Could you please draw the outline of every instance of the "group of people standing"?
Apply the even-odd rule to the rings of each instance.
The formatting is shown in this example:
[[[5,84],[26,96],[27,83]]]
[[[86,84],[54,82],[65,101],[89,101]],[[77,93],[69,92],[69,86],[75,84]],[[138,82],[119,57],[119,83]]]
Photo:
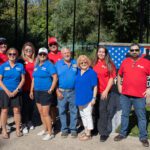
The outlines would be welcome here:
[[[79,111],[84,128],[84,131],[79,135],[79,139],[83,141],[91,139],[91,132],[94,128],[94,125],[92,115],[93,109],[97,104],[98,110],[98,119],[97,128],[100,135],[100,141],[105,142],[112,130],[111,125],[112,116],[110,110],[113,103],[113,98],[111,92],[113,83],[116,76],[116,69],[112,60],[106,47],[100,45],[96,51],[94,64],[93,64],[87,55],[80,55],[76,60],[71,58],[71,53],[70,49],[65,47],[58,51],[58,43],[56,37],[50,37],[48,40],[49,53],[47,48],[42,47],[38,51],[37,57],[34,56],[36,51],[32,43],[28,42],[23,45],[20,58],[18,55],[18,51],[14,48],[7,49],[6,39],[0,37],[0,99],[1,115],[2,137],[8,139],[9,137],[6,126],[7,124],[8,108],[13,106],[14,117],[16,128],[16,134],[19,138],[22,134],[27,134],[30,130],[34,129],[34,125],[32,121],[33,116],[34,104],[36,103],[43,126],[43,130],[36,134],[42,137],[43,140],[49,140],[55,137],[51,127],[55,124],[56,118],[56,105],[58,108],[61,127],[61,137],[66,138],[70,132],[72,137],[75,138],[78,134],[77,128],[78,112]],[[147,139],[145,105],[145,99],[144,97],[149,95],[149,89],[146,90],[146,78],[150,73],[150,63],[148,60],[139,57],[140,52],[140,48],[138,44],[132,44],[130,50],[130,57],[124,60],[119,71],[118,78],[118,87],[121,95],[120,99],[122,111],[121,132],[114,140],[119,141],[126,137],[130,110],[133,103],[137,115],[140,132],[140,140],[144,146],[150,146]],[[70,125],[67,124],[67,118],[68,108],[70,115]],[[22,133],[20,128],[22,122]],[[141,78],[138,77],[140,73]]]

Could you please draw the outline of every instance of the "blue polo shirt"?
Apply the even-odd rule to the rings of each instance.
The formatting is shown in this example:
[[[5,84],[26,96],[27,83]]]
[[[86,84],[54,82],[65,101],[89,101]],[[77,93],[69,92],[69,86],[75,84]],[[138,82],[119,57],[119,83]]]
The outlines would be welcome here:
[[[83,106],[87,104],[92,100],[93,96],[93,90],[95,85],[96,87],[97,83],[97,76],[94,70],[90,68],[82,75],[81,74],[81,70],[78,71],[78,74],[75,81],[75,97],[76,95],[75,99],[76,105],[81,106]]]
[[[68,68],[68,66],[64,61],[62,58],[61,60],[57,61],[57,63],[55,64],[57,72],[58,78],[58,84],[59,88],[66,89],[74,89],[75,84],[75,80],[77,73],[77,67],[76,60],[72,59],[71,60],[71,64]]]
[[[48,60],[46,60],[40,67],[39,64],[35,66],[33,74],[34,80],[34,90],[39,91],[48,91],[50,88],[52,84],[52,75],[55,74],[56,74],[56,70],[54,65]]]
[[[2,81],[3,83],[9,91],[13,92],[18,86],[21,80],[21,75],[24,74],[25,74],[24,66],[20,63],[16,62],[14,67],[12,68],[10,65],[9,61],[6,62],[0,66],[0,74],[2,77]],[[4,90],[1,88],[0,86],[0,90]]]

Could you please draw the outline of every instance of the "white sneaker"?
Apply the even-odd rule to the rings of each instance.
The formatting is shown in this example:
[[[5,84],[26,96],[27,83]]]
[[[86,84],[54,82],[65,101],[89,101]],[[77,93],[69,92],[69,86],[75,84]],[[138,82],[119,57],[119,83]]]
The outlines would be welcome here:
[[[7,126],[6,124],[7,132],[10,132],[11,130],[11,126],[7,124]]]
[[[47,131],[43,130],[38,133],[37,134],[38,136],[42,136],[46,134],[46,132]]]
[[[31,127],[28,129],[33,130],[36,128],[34,126],[29,126]]]
[[[24,127],[22,131],[24,135],[28,134],[28,130],[27,127]]]
[[[33,124],[30,120],[28,123],[28,126],[29,130],[33,130],[34,128]]]
[[[52,135],[48,134],[41,139],[45,141],[50,140],[54,138],[54,134],[50,134]]]

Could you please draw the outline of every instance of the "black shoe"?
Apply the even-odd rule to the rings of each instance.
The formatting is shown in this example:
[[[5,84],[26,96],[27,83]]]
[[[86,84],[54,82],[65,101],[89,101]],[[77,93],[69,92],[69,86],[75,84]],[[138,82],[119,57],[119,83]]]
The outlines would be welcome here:
[[[73,138],[77,138],[77,134],[78,136],[77,132],[71,132],[71,137]]]
[[[149,141],[146,139],[142,139],[144,140],[140,140],[143,146],[145,147],[149,147]]]
[[[114,139],[114,141],[120,141],[126,138],[126,137],[123,136],[119,134],[120,135],[117,135]]]
[[[68,132],[62,132],[61,135],[62,138],[67,138],[68,136]]]
[[[101,134],[100,139],[101,142],[105,142],[108,138],[110,136],[102,135]]]

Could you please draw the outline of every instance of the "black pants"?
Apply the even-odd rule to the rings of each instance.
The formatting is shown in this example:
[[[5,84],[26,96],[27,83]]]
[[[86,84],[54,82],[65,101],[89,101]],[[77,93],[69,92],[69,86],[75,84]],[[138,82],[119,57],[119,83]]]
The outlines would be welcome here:
[[[21,115],[22,113],[22,123],[27,125],[27,124],[30,120],[32,123],[33,119],[33,115],[35,108],[35,100],[31,100],[29,96],[29,92],[23,92],[23,96],[22,107]]]
[[[112,129],[112,119],[116,112],[119,108],[118,109],[119,102],[117,98],[120,96],[113,94],[115,93],[109,93],[107,99],[105,100],[101,100],[101,95],[99,95],[99,112],[98,127],[98,131],[100,135],[104,135],[108,136],[111,133]]]

